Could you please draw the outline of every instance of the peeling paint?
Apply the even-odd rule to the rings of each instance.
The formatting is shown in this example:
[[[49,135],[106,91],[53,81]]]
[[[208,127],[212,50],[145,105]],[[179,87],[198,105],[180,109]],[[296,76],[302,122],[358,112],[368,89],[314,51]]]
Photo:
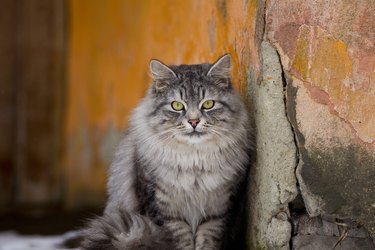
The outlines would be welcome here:
[[[291,71],[293,73],[298,77],[303,80],[307,81],[309,74],[310,64],[309,66],[310,45],[309,39],[311,33],[309,28],[308,28],[304,24],[299,30],[299,35],[297,39],[296,45],[296,49],[294,58],[292,62]]]
[[[334,215],[340,218],[351,218],[364,225],[374,236],[374,228],[375,220],[371,206],[375,192],[375,178],[373,168],[375,164],[375,158],[372,149],[358,143],[350,136],[351,126],[342,127],[337,125],[341,123],[341,119],[331,114],[323,105],[309,102],[307,89],[301,88],[297,78],[289,78],[288,82],[287,93],[288,114],[296,133],[300,155],[300,162],[297,169],[297,176],[306,208],[311,216],[326,214]],[[318,119],[323,119],[325,123],[316,123]]]
[[[333,1],[325,3],[323,8],[320,2],[311,2],[301,3],[297,1],[291,1],[286,3],[271,1],[267,19],[268,25],[268,37],[278,49],[285,69],[295,77],[303,81],[304,85],[310,92],[310,97],[315,101],[322,104],[327,104],[330,111],[341,118],[343,122],[350,124],[353,129],[352,133],[356,135],[363,143],[373,144],[375,140],[375,118],[369,110],[375,110],[375,93],[373,76],[375,72],[375,44],[374,40],[369,39],[369,35],[375,28],[374,22],[369,21],[374,14],[375,5],[371,4],[371,1],[365,1],[360,6],[356,3],[352,3],[341,1]],[[359,9],[363,10],[367,15],[358,15],[355,13],[363,13]]]
[[[372,143],[375,139],[375,121],[374,116],[362,112],[358,112],[358,108],[366,104],[366,110],[373,108],[375,111],[375,99],[371,92],[367,91],[355,86],[352,74],[353,70],[353,63],[346,46],[342,41],[335,39],[322,30],[316,27],[301,26],[300,36],[297,40],[295,56],[292,62],[291,73],[303,80],[305,87],[309,90],[311,98],[317,102],[328,106],[333,115],[337,115],[352,126],[357,136],[363,141],[367,143]]]

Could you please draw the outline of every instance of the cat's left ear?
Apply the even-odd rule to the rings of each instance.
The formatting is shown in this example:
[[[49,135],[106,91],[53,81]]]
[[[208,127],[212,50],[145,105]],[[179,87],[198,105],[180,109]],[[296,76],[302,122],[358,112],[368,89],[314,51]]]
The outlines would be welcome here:
[[[177,77],[174,71],[168,67],[168,66],[157,60],[154,59],[150,61],[150,68],[156,89],[160,90],[167,86],[169,84],[170,80],[175,78]]]
[[[231,58],[230,54],[226,54],[221,57],[212,65],[207,74],[207,76],[208,76],[221,79],[228,79],[230,78],[231,66]]]

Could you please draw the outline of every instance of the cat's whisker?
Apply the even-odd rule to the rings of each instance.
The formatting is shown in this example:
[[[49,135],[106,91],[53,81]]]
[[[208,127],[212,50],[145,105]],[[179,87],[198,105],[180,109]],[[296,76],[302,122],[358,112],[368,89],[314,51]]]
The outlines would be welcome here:
[[[219,138],[222,137],[226,138],[226,141],[227,139],[230,143],[228,144],[236,144],[236,141],[232,138],[228,136],[224,133],[222,133],[214,129],[211,129],[210,131],[217,135]]]

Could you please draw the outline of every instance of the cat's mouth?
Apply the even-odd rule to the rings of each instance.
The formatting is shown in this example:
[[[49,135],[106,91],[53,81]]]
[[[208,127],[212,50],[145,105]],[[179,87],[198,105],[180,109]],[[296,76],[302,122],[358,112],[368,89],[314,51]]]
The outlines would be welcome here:
[[[204,135],[208,133],[204,132],[200,132],[195,130],[186,134],[187,135],[193,137],[199,137]]]

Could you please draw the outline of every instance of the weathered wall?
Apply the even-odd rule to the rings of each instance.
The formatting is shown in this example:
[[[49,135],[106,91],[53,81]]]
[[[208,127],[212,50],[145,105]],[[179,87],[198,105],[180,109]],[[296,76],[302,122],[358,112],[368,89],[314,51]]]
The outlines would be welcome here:
[[[298,193],[295,175],[295,169],[297,162],[297,153],[292,128],[286,116],[284,98],[284,85],[282,71],[279,58],[277,52],[268,42],[264,41],[261,46],[262,66],[262,77],[261,82],[249,81],[248,90],[249,97],[252,101],[252,109],[254,118],[255,156],[256,159],[250,171],[249,206],[249,215],[250,221],[248,226],[249,236],[249,245],[254,249],[262,248],[273,249],[289,249],[290,239],[292,232],[291,218],[289,210],[289,203],[294,200]]]
[[[280,56],[284,72],[287,78],[287,94],[288,116],[294,127],[300,155],[300,160],[297,175],[301,191],[308,213],[313,216],[330,214],[337,218],[350,218],[363,225],[375,236],[375,120],[374,112],[375,108],[375,4],[374,0],[360,1],[295,1],[268,1],[267,10],[267,37],[276,48]]]

